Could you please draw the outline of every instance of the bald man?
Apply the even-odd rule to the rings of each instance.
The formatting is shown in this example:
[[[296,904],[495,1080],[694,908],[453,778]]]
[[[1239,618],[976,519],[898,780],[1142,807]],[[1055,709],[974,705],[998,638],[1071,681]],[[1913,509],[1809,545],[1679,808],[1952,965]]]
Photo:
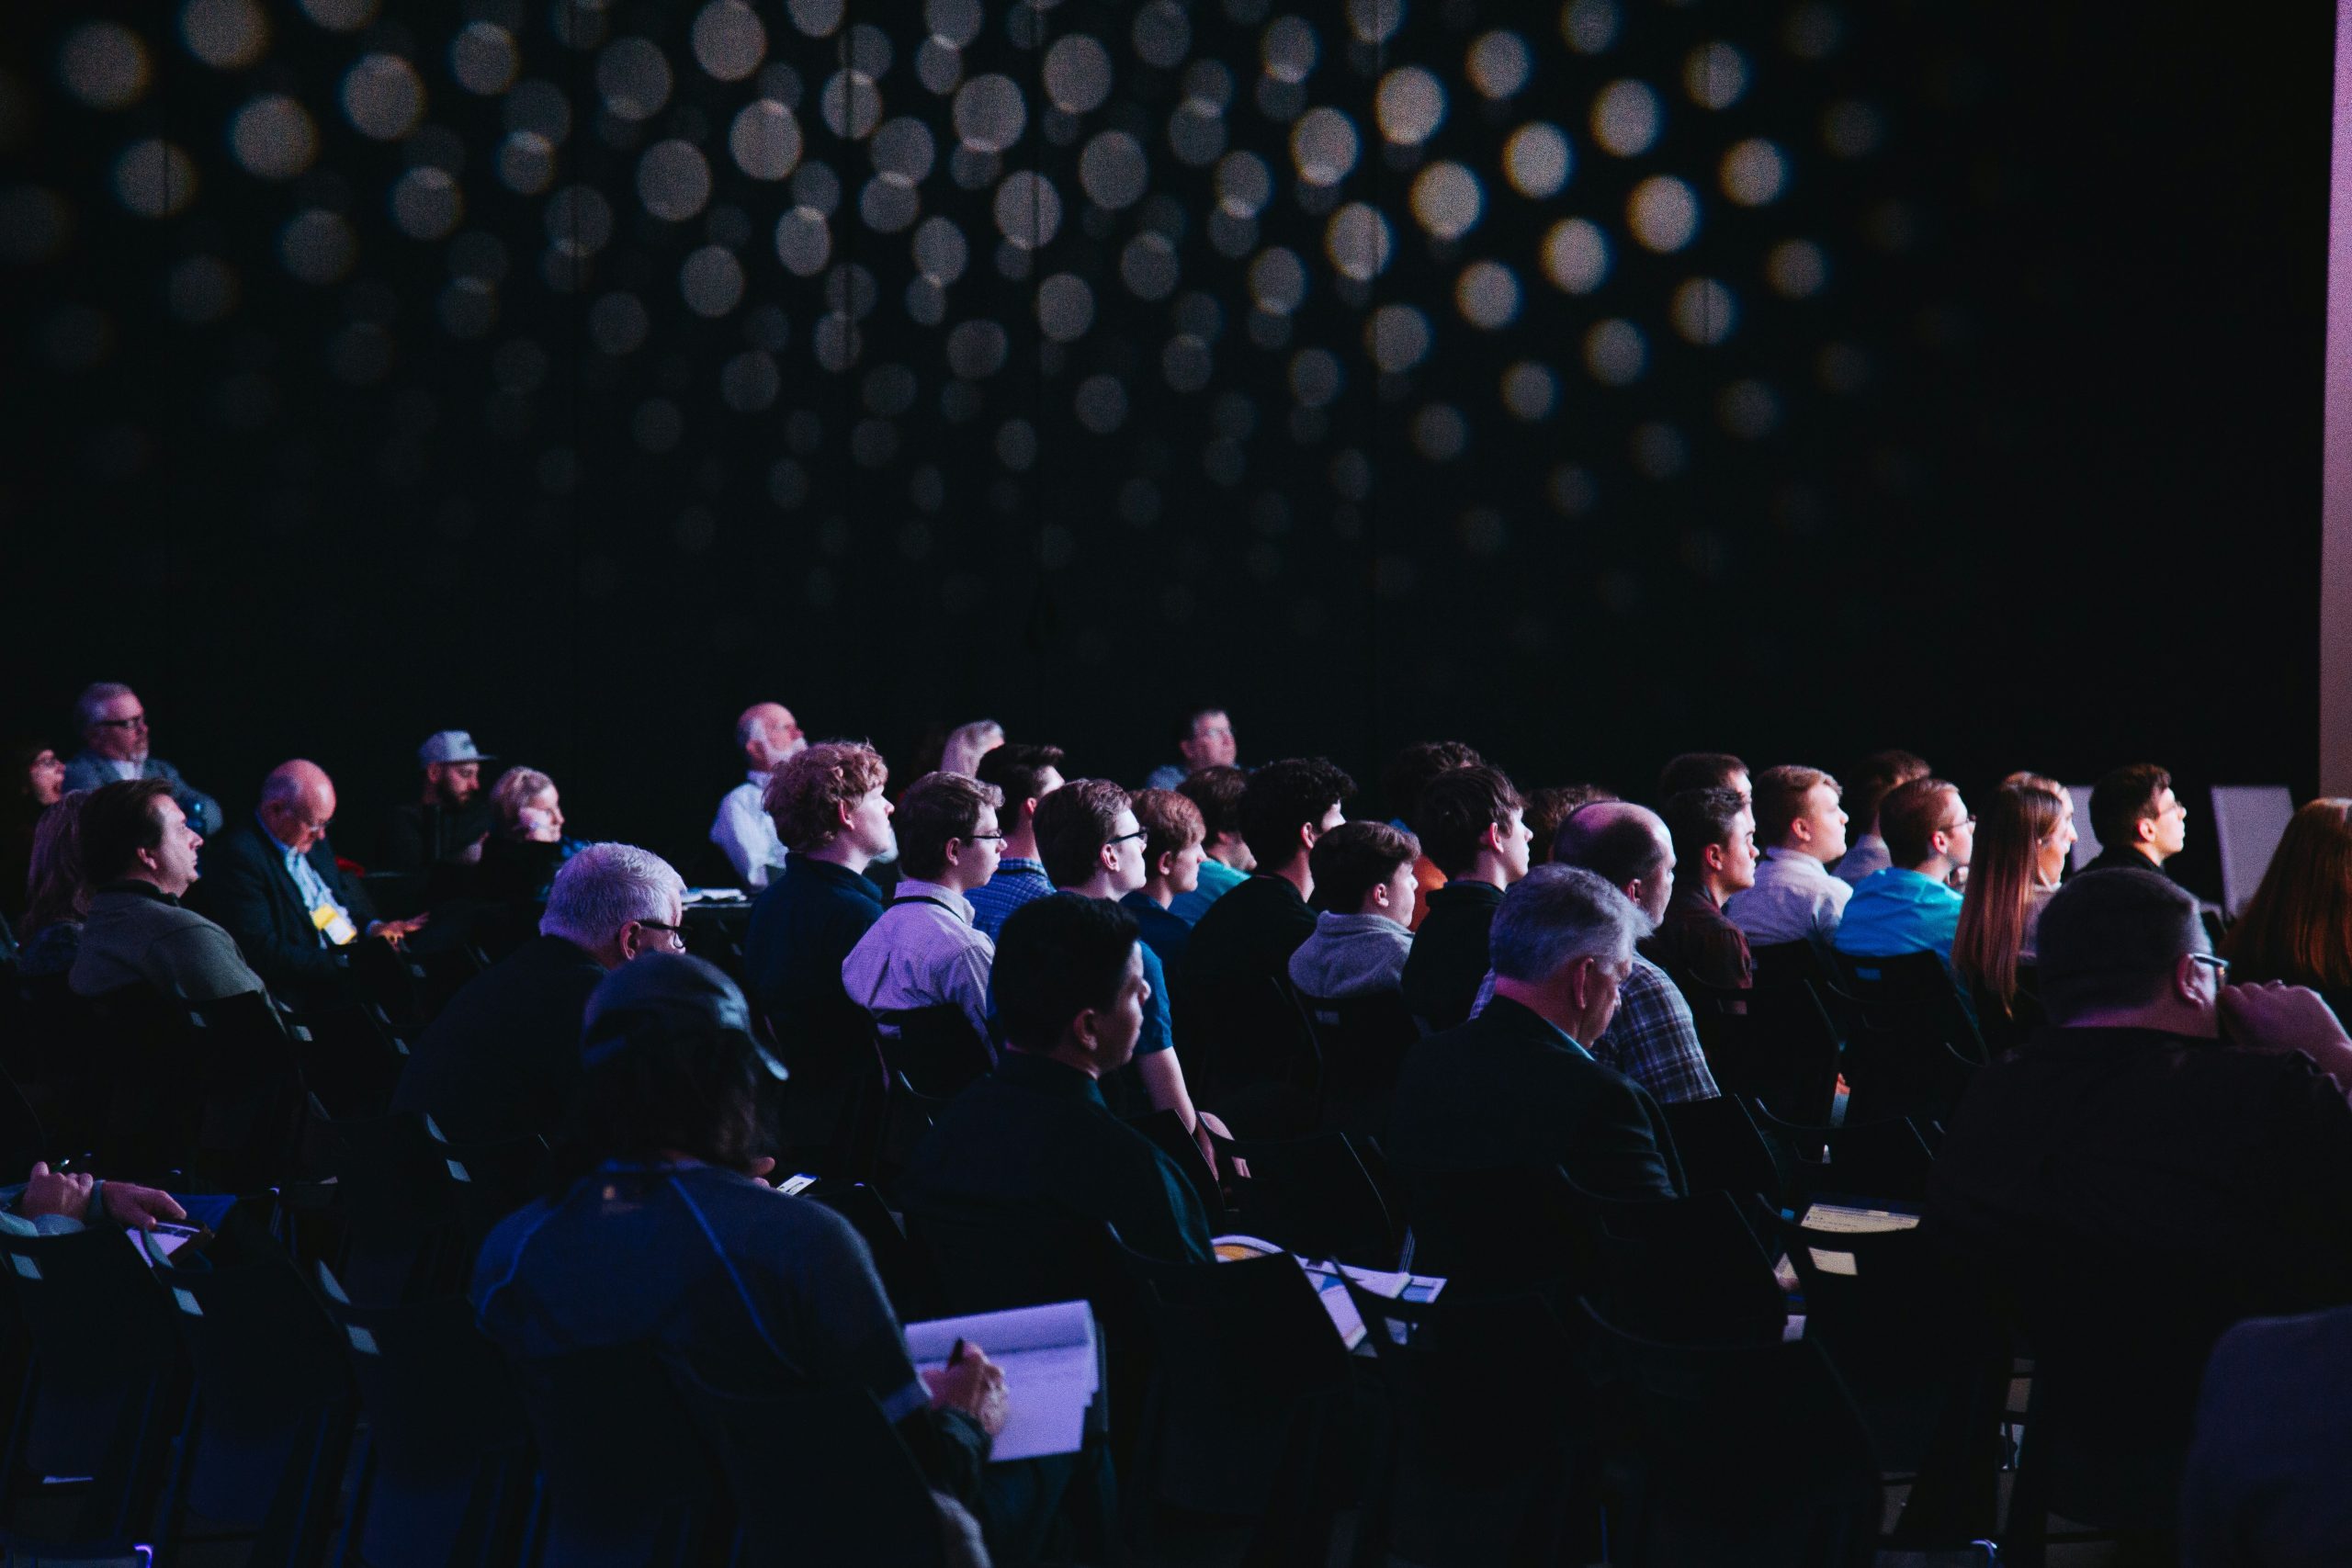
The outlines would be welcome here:
[[[756,703],[739,716],[734,735],[748,769],[746,782],[734,787],[722,799],[709,836],[726,854],[741,886],[748,892],[761,892],[784,866],[786,852],[763,806],[763,794],[772,771],[785,761],[807,749],[808,743],[791,711],[778,703]]]
[[[336,793],[330,776],[314,763],[299,760],[284,763],[266,776],[253,820],[204,845],[197,903],[232,935],[275,995],[300,1010],[337,1000],[345,980],[335,950],[371,935],[399,944],[424,920],[379,921],[361,885],[343,873],[327,840],[327,828],[336,811]]]

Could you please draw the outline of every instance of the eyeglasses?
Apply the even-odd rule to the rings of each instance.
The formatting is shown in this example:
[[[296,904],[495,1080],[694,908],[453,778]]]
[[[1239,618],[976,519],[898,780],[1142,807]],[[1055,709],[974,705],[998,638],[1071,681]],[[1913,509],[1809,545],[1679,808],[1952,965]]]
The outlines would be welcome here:
[[[2226,982],[2231,964],[2228,959],[2211,953],[2192,953],[2186,955],[2193,962],[2214,969],[2217,985]]]
[[[969,841],[994,840],[1001,841],[1006,839],[1007,835],[1000,831],[984,833],[975,832],[965,836]]]
[[[682,952],[685,949],[683,926],[645,919],[635,922],[642,928],[665,933],[673,946]]]
[[[148,721],[144,712],[126,717],[94,721],[92,728],[136,729],[147,728]]]
[[[1107,840],[1107,844],[1114,845],[1131,840],[1143,840],[1148,837],[1148,829],[1139,829],[1130,833],[1115,836]]]
[[[1976,815],[1971,814],[1957,821],[1941,825],[1934,830],[1941,832],[1950,833],[1964,827],[1972,828],[1976,825],[1977,819]]]

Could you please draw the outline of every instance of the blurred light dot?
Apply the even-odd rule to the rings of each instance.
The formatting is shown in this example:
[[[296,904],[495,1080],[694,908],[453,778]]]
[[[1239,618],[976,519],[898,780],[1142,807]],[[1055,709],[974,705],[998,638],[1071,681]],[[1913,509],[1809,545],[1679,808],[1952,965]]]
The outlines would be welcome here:
[[[1182,392],[1199,391],[1207,385],[1213,374],[1214,361],[1208,345],[1199,335],[1187,333],[1172,338],[1163,348],[1161,359],[1163,376],[1172,389]]]
[[[1516,33],[1500,29],[1483,34],[1471,44],[1467,59],[1467,72],[1472,84],[1480,94],[1493,100],[1515,96],[1525,85],[1531,71],[1531,55],[1525,41]]]
[[[194,197],[197,172],[191,158],[176,145],[154,138],[131,143],[119,157],[113,168],[112,184],[119,198],[129,211],[142,217],[158,218],[173,215],[184,209]]]
[[[720,81],[735,82],[750,76],[762,65],[767,51],[766,31],[754,11],[741,0],[711,0],[696,16],[690,33],[692,51],[705,73]]]
[[[1172,69],[1181,64],[1191,48],[1191,28],[1185,11],[1172,0],[1152,0],[1138,11],[1131,28],[1131,43],[1139,58],[1148,64],[1161,69]]]
[[[450,46],[451,72],[463,88],[484,96],[503,93],[514,83],[519,63],[514,39],[504,28],[487,21],[477,21],[461,29]]]
[[[902,116],[889,120],[877,129],[868,147],[876,170],[915,185],[928,176],[935,164],[936,148],[931,130],[921,119]]]
[[[1842,40],[1843,25],[1837,12],[1828,4],[1803,4],[1790,13],[1782,31],[1782,42],[1790,53],[1804,59],[1818,60],[1835,51]]]
[[[1595,324],[1587,333],[1584,345],[1586,366],[1595,378],[1612,387],[1628,384],[1641,376],[1646,360],[1646,346],[1641,332],[1631,322],[1619,319],[1608,319]]]
[[[1016,471],[1026,471],[1035,462],[1037,455],[1038,440],[1035,426],[1024,419],[1012,419],[1000,426],[995,444],[1000,462],[1008,468]]]
[[[301,0],[301,7],[316,25],[332,31],[354,31],[366,26],[374,19],[378,10],[378,0]]]
[[[1295,252],[1282,246],[1266,250],[1253,259],[1247,272],[1248,286],[1259,309],[1273,315],[1287,316],[1296,311],[1304,301],[1306,281],[1305,267]]]
[[[411,239],[436,242],[454,232],[462,216],[462,199],[455,180],[443,169],[421,165],[408,170],[392,187],[390,204],[395,225]]]
[[[187,325],[204,325],[219,320],[234,310],[238,296],[237,279],[232,270],[217,257],[202,255],[190,257],[175,266],[168,276],[166,288],[168,306],[175,318]]]
[[[1697,198],[1688,185],[1671,175],[1654,175],[1637,184],[1627,203],[1628,222],[1636,239],[1647,248],[1666,254],[1680,249],[1694,237],[1700,218]]]
[[[232,152],[245,171],[260,178],[287,180],[310,167],[317,153],[317,135],[308,112],[294,99],[280,94],[255,98],[238,111],[230,122],[229,140]]]
[[[681,267],[681,291],[687,307],[698,315],[714,319],[729,313],[741,302],[746,283],[742,267],[732,253],[718,245],[707,245],[692,252]]]
[[[1217,108],[1199,99],[1188,98],[1177,109],[1169,120],[1169,139],[1170,150],[1181,162],[1198,167],[1212,163],[1226,150],[1227,130]]]
[[[707,203],[711,189],[711,175],[707,163],[698,149],[682,139],[659,141],[646,151],[639,162],[636,183],[638,193],[648,212],[667,221],[683,221],[696,216]]]
[[[1560,28],[1563,39],[1572,50],[1583,54],[1596,54],[1606,51],[1615,40],[1620,24],[1618,8],[1612,0],[1574,0],[1563,7]]]
[[[1219,208],[1230,217],[1253,218],[1262,210],[1273,192],[1272,177],[1266,164],[1254,153],[1238,152],[1227,154],[1216,166],[1213,183]]]
[[[1649,150],[1659,135],[1661,110],[1657,95],[1645,82],[1623,78],[1607,85],[1594,100],[1590,115],[1590,130],[1596,141],[1608,151],[1621,157],[1634,157]]]
[[[775,231],[775,246],[780,259],[788,270],[799,276],[811,276],[824,266],[831,250],[830,230],[824,216],[809,207],[796,207],[780,217]]]
[[[1057,108],[1070,114],[1083,114],[1099,107],[1109,95],[1112,85],[1112,62],[1102,44],[1091,36],[1080,33],[1062,37],[1047,51],[1041,70],[1046,96]]]
[[[68,90],[89,107],[107,110],[120,109],[138,100],[149,85],[151,70],[146,48],[136,34],[111,22],[91,22],[75,28],[65,39],[59,52],[59,73]]]
[[[1019,139],[1026,124],[1026,107],[1018,85],[1004,75],[992,73],[974,78],[958,90],[953,102],[952,117],[959,141],[966,146],[986,152],[1004,152]]]
[[[1061,218],[1060,197],[1049,179],[1033,171],[1015,171],[1000,185],[993,203],[997,228],[1012,244],[1023,250],[1035,250],[1049,243],[1058,231]]]
[[[1748,65],[1739,51],[1728,43],[1716,40],[1695,49],[1685,59],[1683,76],[1684,88],[1692,101],[1709,109],[1722,110],[1737,101],[1747,88]]]
[[[818,38],[829,37],[839,29],[843,18],[844,0],[788,0],[787,9],[797,28],[807,36]]]
[[[1310,348],[1295,355],[1291,362],[1289,380],[1295,400],[1303,407],[1322,408],[1336,400],[1344,384],[1344,370],[1335,355],[1322,348]]]
[[[251,0],[190,0],[182,12],[180,28],[183,39],[193,55],[207,65],[222,70],[243,69],[255,62],[266,52],[269,39],[268,20]]]
[[[781,180],[792,173],[802,154],[802,134],[790,108],[774,98],[763,98],[748,105],[736,115],[729,132],[729,152],[745,175],[761,180]]]
[[[930,35],[951,48],[961,49],[976,40],[984,24],[984,14],[980,0],[925,0],[924,20]]]
[[[1079,182],[1091,201],[1107,210],[1121,210],[1142,197],[1148,187],[1148,164],[1141,144],[1126,131],[1108,130],[1092,137],[1080,154]]]
[[[912,242],[912,256],[922,276],[942,286],[954,282],[961,276],[969,260],[966,239],[956,224],[944,217],[927,219],[918,227]]]
[[[1549,368],[1534,362],[1521,361],[1506,368],[1500,382],[1500,398],[1507,411],[1522,421],[1534,422],[1548,417],[1556,405],[1558,391],[1556,378]]]
[[[1448,241],[1459,238],[1478,221],[1483,204],[1483,190],[1476,176],[1466,167],[1453,162],[1439,162],[1425,168],[1416,176],[1410,190],[1410,204],[1418,220],[1435,237]]]
[[[565,92],[551,82],[537,79],[522,82],[505,97],[503,116],[508,131],[526,130],[537,133],[552,143],[569,137],[571,119],[571,103]]]
[[[1264,34],[1261,47],[1261,67],[1265,75],[1275,82],[1293,85],[1304,83],[1314,68],[1319,50],[1313,27],[1301,17],[1286,16],[1276,18]]]
[[[1478,261],[1464,268],[1455,282],[1454,297],[1457,309],[1468,323],[1485,330],[1498,330],[1516,319],[1521,302],[1521,290],[1516,276],[1508,267],[1492,261]]]
[[[348,223],[339,215],[321,209],[309,209],[291,219],[279,233],[278,249],[280,258],[288,272],[302,282],[322,286],[340,280],[348,271],[356,256],[356,241]]]
[[[436,304],[436,313],[449,335],[465,341],[481,338],[494,326],[497,313],[496,294],[490,285],[476,277],[458,277],[445,288]]]
[[[1585,219],[1567,219],[1555,224],[1546,236],[1543,254],[1546,274],[1555,286],[1567,292],[1579,295],[1593,292],[1606,277],[1611,263],[1611,250],[1605,232]]]
[[[1787,161],[1774,143],[1758,138],[1739,141],[1724,154],[1720,172],[1721,186],[1726,196],[1740,205],[1754,207],[1770,203],[1781,194],[1787,175]]]
[[[844,53],[848,69],[876,82],[888,73],[895,58],[893,47],[888,34],[869,23],[861,22],[852,27],[847,36]]]
[[[1687,341],[1702,345],[1719,344],[1728,337],[1736,322],[1736,311],[1733,297],[1723,285],[1713,279],[1692,278],[1679,286],[1672,299],[1671,312],[1676,329]]]
[[[941,42],[935,36],[923,39],[918,47],[915,61],[916,78],[930,91],[938,96],[945,96],[953,92],[962,82],[962,59],[956,50]]]
[[[370,53],[357,62],[345,77],[341,88],[341,103],[354,128],[374,140],[395,141],[408,135],[424,110],[424,88],[413,67],[403,58],[385,53]]]
[[[555,169],[554,148],[546,137],[531,131],[517,131],[508,136],[501,145],[498,156],[500,177],[509,188],[520,194],[537,194],[551,182]]]
[[[1122,251],[1120,265],[1121,277],[1130,291],[1139,298],[1154,301],[1165,299],[1175,289],[1181,273],[1174,248],[1165,237],[1156,231],[1136,235]]]
[[[1443,118],[1446,106],[1443,87],[1433,74],[1419,66],[1407,66],[1390,72],[1379,82],[1374,99],[1375,120],[1383,136],[1393,144],[1418,145],[1428,140]]]
[[[1467,423],[1458,410],[1447,404],[1438,403],[1426,406],[1416,414],[1411,428],[1411,439],[1416,448],[1424,458],[1435,462],[1449,461],[1460,456],[1466,446],[1468,434]]]
[[[1433,339],[1429,322],[1421,311],[1411,306],[1392,303],[1376,309],[1366,326],[1366,347],[1376,367],[1385,374],[1401,373],[1419,364],[1429,352]]]
[[[1310,110],[1294,124],[1291,138],[1291,152],[1301,180],[1309,186],[1325,187],[1336,185],[1353,169],[1361,151],[1355,124],[1342,111],[1326,107]]]
[[[868,229],[883,233],[896,233],[912,225],[921,212],[921,199],[913,185],[897,175],[877,175],[862,188],[859,200],[859,215]]]
[[[650,332],[650,320],[641,301],[632,293],[618,290],[598,299],[588,311],[587,323],[589,339],[601,353],[614,356],[625,355],[642,346]]]
[[[590,186],[575,185],[562,188],[549,197],[544,220],[550,242],[560,254],[575,257],[591,255],[603,248],[612,236],[613,210],[601,193]]]
[[[1083,336],[1093,322],[1094,308],[1092,291],[1083,280],[1070,273],[1058,273],[1046,278],[1038,287],[1035,299],[1035,310],[1042,333],[1054,342],[1068,343]]]
[[[1817,292],[1826,281],[1826,260],[1820,248],[1809,241],[1792,240],[1775,245],[1766,257],[1767,277],[1774,290],[1790,299],[1804,298]]]
[[[1633,435],[1632,449],[1635,468],[1646,477],[1658,481],[1672,478],[1687,469],[1689,457],[1688,443],[1677,429],[1662,422],[1651,422],[1637,427]]]
[[[1079,384],[1074,401],[1076,416],[1083,426],[1095,434],[1110,434],[1125,424],[1128,411],[1128,401],[1124,384],[1116,376],[1098,373]]]
[[[1883,134],[1883,124],[1876,111],[1865,104],[1849,99],[1834,104],[1824,115],[1822,129],[1824,143],[1838,157],[1857,158],[1867,154],[1878,145]]]
[[[635,122],[649,119],[665,106],[672,91],[673,78],[667,58],[659,47],[644,38],[628,37],[604,48],[596,62],[594,78],[607,111],[618,119]]]
[[[1532,199],[1549,198],[1564,187],[1572,170],[1572,153],[1566,137],[1556,127],[1545,122],[1535,122],[1521,127],[1506,141],[1503,162],[1507,177],[1519,193]]]
[[[824,123],[835,135],[854,140],[864,139],[875,130],[882,117],[884,106],[880,92],[872,77],[863,72],[845,70],[836,72],[826,80],[820,96],[820,112]]]
[[[1335,269],[1345,277],[1361,281],[1369,280],[1386,268],[1390,256],[1393,237],[1385,217],[1374,206],[1359,202],[1346,205],[1334,213],[1326,230],[1326,252]]]
[[[1004,367],[1009,352],[1009,340],[1002,327],[991,320],[976,320],[963,322],[950,332],[945,345],[945,356],[950,369],[957,378],[967,380],[979,380],[993,375]]]
[[[1727,387],[1718,400],[1718,417],[1726,431],[1744,439],[1758,439],[1769,434],[1779,423],[1779,400],[1767,385],[1753,379],[1744,379]]]
[[[1396,33],[1403,19],[1405,0],[1348,0],[1347,13],[1351,32],[1360,42],[1373,45],[1385,42]]]

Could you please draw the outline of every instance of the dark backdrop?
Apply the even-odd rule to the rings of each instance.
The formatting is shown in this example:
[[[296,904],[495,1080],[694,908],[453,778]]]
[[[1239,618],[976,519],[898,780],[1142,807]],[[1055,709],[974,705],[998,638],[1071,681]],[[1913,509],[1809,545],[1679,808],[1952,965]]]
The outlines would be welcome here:
[[[1665,753],[1693,747],[1829,764],[1902,743],[1973,787],[2022,765],[2075,779],[2147,755],[2201,783],[2312,779],[2331,7],[2035,5],[1316,4],[717,4],[189,0],[186,5],[10,6],[0,96],[7,415],[0,475],[9,728],[63,734],[71,694],[94,677],[131,681],[156,718],[155,747],[237,810],[270,762],[310,754],[343,783],[346,852],[364,852],[423,735],[447,725],[557,776],[576,829],[686,846],[733,775],[727,727],[745,701],[779,696],[814,734],[871,734],[904,767],[924,726],[987,715],[1129,780],[1165,757],[1170,710],[1201,697],[1230,705],[1249,760],[1324,750],[1368,780],[1396,744],[1435,733],[1467,737],[1532,784],[1594,777],[1640,794]]]

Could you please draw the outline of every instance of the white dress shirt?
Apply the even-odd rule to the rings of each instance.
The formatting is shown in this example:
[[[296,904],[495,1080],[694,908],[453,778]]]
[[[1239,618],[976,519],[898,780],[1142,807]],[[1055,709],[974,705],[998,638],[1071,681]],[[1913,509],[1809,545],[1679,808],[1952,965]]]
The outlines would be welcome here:
[[[992,940],[974,925],[972,904],[963,894],[936,884],[902,877],[892,904],[852,949],[842,968],[843,986],[853,1000],[876,1016],[951,1003],[962,1009],[981,1042],[989,1043],[989,989],[995,949]]]
[[[1834,935],[1854,887],[1830,873],[1822,861],[1801,851],[1770,846],[1757,866],[1755,885],[1730,897],[1723,912],[1746,935],[1752,947],[1804,940],[1829,941]]]
[[[763,889],[786,863],[787,853],[763,805],[763,795],[770,774],[756,770],[747,773],[747,782],[730,790],[722,799],[709,838],[725,852],[746,889],[755,892]]]

